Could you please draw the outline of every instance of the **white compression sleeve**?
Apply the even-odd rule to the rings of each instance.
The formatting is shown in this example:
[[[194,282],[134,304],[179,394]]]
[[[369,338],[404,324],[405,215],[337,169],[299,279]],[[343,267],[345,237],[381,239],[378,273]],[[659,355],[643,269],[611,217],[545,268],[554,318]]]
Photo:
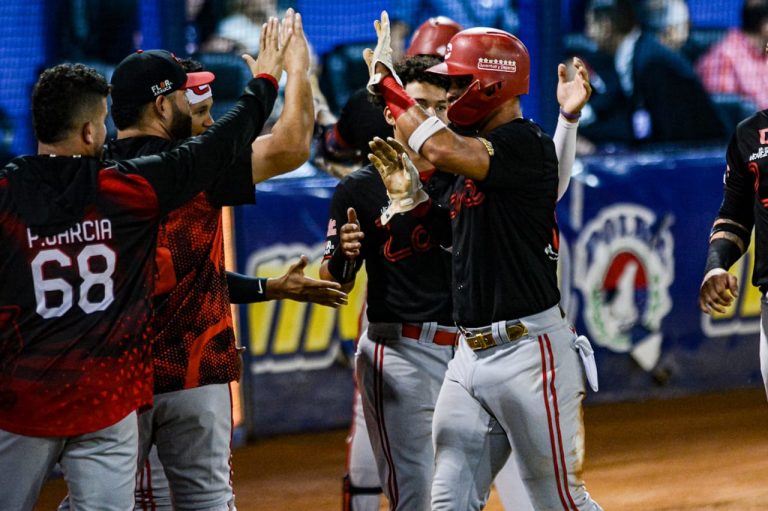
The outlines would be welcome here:
[[[572,167],[575,160],[576,141],[578,121],[572,123],[565,120],[562,116],[558,116],[558,123],[553,138],[558,159],[559,165],[559,172],[558,193],[557,200],[559,201],[565,193],[568,187],[571,175]]]

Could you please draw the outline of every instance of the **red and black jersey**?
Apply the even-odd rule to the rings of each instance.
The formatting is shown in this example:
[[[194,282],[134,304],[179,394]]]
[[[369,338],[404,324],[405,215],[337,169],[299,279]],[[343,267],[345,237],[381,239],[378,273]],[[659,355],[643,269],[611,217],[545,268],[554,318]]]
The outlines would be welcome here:
[[[450,200],[453,235],[454,317],[458,324],[467,327],[485,326],[493,322],[518,318],[543,311],[557,304],[560,298],[557,282],[557,266],[559,234],[555,213],[558,181],[558,162],[552,139],[530,120],[518,119],[495,129],[485,137],[493,147],[488,176],[482,183],[465,177],[456,178]]]
[[[434,220],[430,216],[420,217],[418,209],[411,214],[396,215],[383,227],[379,218],[388,201],[385,187],[377,171],[369,165],[343,178],[337,186],[330,207],[325,258],[329,258],[340,243],[339,230],[347,221],[347,208],[354,207],[365,237],[362,241],[361,256],[365,263],[368,277],[367,314],[369,322],[436,322],[451,325],[450,254],[437,240],[450,240],[450,223]],[[431,189],[440,188],[442,182],[453,177],[436,171],[425,186]]]
[[[232,165],[236,155],[248,147],[261,129],[275,100],[276,91],[267,79],[252,80],[236,107],[203,135],[169,152],[123,161],[108,167],[95,158],[34,156],[15,159],[0,171],[0,380],[0,429],[31,436],[61,437],[89,433],[114,424],[133,411],[152,402],[152,370],[149,343],[144,334],[154,286],[154,260],[159,219],[211,185],[220,170]]]
[[[768,291],[768,111],[764,110],[754,114],[740,123],[729,143],[726,155],[727,166],[724,182],[724,196],[718,217],[731,220],[745,227],[748,234],[755,228],[755,253],[752,283],[764,292]]]
[[[221,205],[236,205],[254,202],[254,187],[252,181],[250,151],[246,151],[216,181],[210,188],[162,219],[158,237],[158,285],[155,311],[149,327],[153,341],[154,387],[156,394],[209,384],[231,382],[240,377],[240,365],[236,345],[225,275]],[[108,157],[118,160],[158,153],[172,148],[178,143],[155,137],[137,137],[112,141],[108,147]]]

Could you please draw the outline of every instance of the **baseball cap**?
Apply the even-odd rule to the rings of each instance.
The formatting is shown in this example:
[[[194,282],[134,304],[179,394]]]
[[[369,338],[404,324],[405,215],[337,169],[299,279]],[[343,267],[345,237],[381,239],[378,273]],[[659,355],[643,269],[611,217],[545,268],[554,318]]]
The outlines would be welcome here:
[[[139,106],[153,101],[157,96],[171,93],[175,91],[204,85],[213,81],[214,75],[209,72],[202,72],[186,73],[173,53],[163,50],[139,50],[122,60],[114,70],[111,80],[112,89],[111,94],[114,107]]]

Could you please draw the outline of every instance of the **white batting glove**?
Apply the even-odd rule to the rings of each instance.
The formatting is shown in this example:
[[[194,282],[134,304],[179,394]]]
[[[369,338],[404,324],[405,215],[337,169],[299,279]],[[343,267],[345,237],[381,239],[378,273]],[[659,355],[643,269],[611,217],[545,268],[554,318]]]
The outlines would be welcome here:
[[[380,218],[382,225],[386,225],[395,214],[408,212],[429,199],[422,186],[418,171],[403,147],[395,140],[391,138],[386,142],[377,137],[369,144],[373,153],[369,155],[369,159],[382,177],[390,201]]]
[[[364,58],[368,66],[370,77],[366,87],[370,94],[380,95],[376,86],[386,77],[376,71],[376,64],[380,63],[385,66],[396,81],[402,86],[402,81],[396,73],[394,69],[391,44],[390,23],[388,15],[386,11],[382,11],[381,16],[381,21],[375,19],[374,24],[378,39],[376,48],[372,51],[369,49],[364,50]]]

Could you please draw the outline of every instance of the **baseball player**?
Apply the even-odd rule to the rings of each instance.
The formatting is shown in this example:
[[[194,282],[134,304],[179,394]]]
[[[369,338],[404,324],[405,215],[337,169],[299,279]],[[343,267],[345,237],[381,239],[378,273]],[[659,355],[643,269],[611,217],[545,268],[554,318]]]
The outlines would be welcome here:
[[[342,488],[343,511],[379,511],[382,490],[368,433],[365,423],[362,400],[356,383],[353,401],[353,418],[348,439],[347,472],[344,477]],[[332,129],[327,130],[321,146],[330,149],[340,146],[360,147],[360,158],[368,152],[368,143],[376,135],[386,136],[392,129],[386,121],[382,112],[383,105],[372,103],[367,88],[361,88],[344,107],[337,123]],[[414,33],[406,53],[407,58],[419,55],[429,55],[442,58],[447,44],[451,37],[462,28],[456,23],[447,17],[436,17],[425,21]],[[361,320],[361,334],[367,327],[367,319],[364,311]],[[348,144],[347,139],[353,142]]]
[[[334,307],[343,303],[346,298],[338,289],[339,285],[333,282],[311,279],[303,275],[303,270],[309,261],[303,256],[286,274],[278,278],[256,279],[227,271],[227,281],[230,301],[237,303],[247,303],[275,299],[291,299],[299,301],[308,301]],[[170,488],[164,469],[157,453],[157,448],[153,445],[145,463],[137,477],[136,500],[136,508],[142,510],[163,511],[172,509]],[[190,107],[192,136],[198,136],[213,124],[211,112],[213,104],[212,81],[185,91]],[[181,63],[187,73],[199,72],[203,70],[202,65],[194,60],[182,59]],[[253,147],[253,151],[258,151],[262,143],[258,138]],[[185,211],[191,204],[180,210],[182,216],[190,213]],[[190,300],[190,292],[186,290],[187,299]],[[177,224],[181,236],[181,225]]]
[[[447,251],[430,241],[432,226],[415,217],[399,216],[390,223],[388,216],[381,214],[381,207],[387,203],[386,190],[374,168],[368,166],[340,180],[331,202],[328,240],[320,277],[338,281],[351,289],[356,272],[365,260],[368,275],[367,328],[361,335],[358,346],[356,377],[362,400],[368,432],[377,462],[379,477],[392,510],[414,510],[428,507],[434,457],[431,440],[432,410],[448,360],[452,357],[456,331],[450,320],[450,288],[444,284],[449,282],[450,256]],[[443,116],[447,106],[447,79],[426,74],[425,70],[440,61],[432,57],[415,57],[397,65],[407,88],[430,112]],[[366,239],[344,240],[344,248],[340,245],[347,222],[360,224]],[[425,180],[430,177],[429,187],[440,187],[445,177],[440,173],[431,173],[432,165],[423,166]],[[356,251],[360,258],[348,259],[346,253]],[[362,358],[382,369],[374,371]],[[385,117],[392,124],[391,112],[385,109]]]
[[[156,312],[152,320],[155,406],[139,416],[140,436],[139,463],[142,467],[151,445],[155,444],[169,482],[176,509],[234,509],[230,469],[230,448],[232,429],[230,382],[239,378],[240,367],[229,308],[230,298],[237,303],[240,295],[252,293],[253,285],[232,282],[231,276],[224,277],[220,206],[253,202],[253,183],[293,169],[307,159],[312,130],[313,110],[308,78],[309,55],[299,16],[289,9],[283,21],[282,42],[278,38],[279,23],[272,17],[264,31],[265,43],[283,47],[288,77],[285,107],[271,134],[257,140],[253,152],[240,152],[236,166],[251,169],[239,183],[220,181],[197,197],[183,210],[164,219],[158,239],[159,278],[157,284]],[[149,155],[176,145],[190,134],[190,116],[163,115],[157,104],[136,103],[130,94],[140,74],[124,65],[141,59],[138,53],[127,58],[113,73],[113,118],[118,129],[118,139],[109,145],[110,156],[118,160],[138,155]]]
[[[150,345],[142,335],[149,316],[154,280],[154,251],[160,218],[212,184],[232,164],[230,152],[247,149],[262,128],[277,96],[268,77],[282,73],[282,53],[271,48],[247,64],[255,76],[230,114],[200,139],[154,156],[105,165],[101,160],[109,87],[101,75],[86,66],[65,64],[43,71],[33,91],[33,116],[39,155],[15,158],[0,173],[0,278],[6,285],[0,287],[0,400],[0,510],[32,510],[47,474],[58,460],[62,468],[75,509],[125,511],[133,508],[138,436],[136,410],[152,403]],[[146,73],[148,86],[135,94],[163,95],[179,109],[186,105],[182,88],[196,85],[196,76],[187,76],[169,56],[161,55]]]
[[[588,494],[581,478],[584,440],[581,403],[585,392],[581,356],[594,389],[596,384],[591,348],[585,337],[577,337],[560,308],[556,274],[558,239],[555,205],[558,194],[558,161],[553,141],[534,122],[523,119],[518,96],[528,92],[529,56],[523,42],[502,30],[476,27],[456,34],[448,45],[445,61],[429,71],[450,77],[448,118],[465,136],[447,128],[442,120],[424,111],[403,87],[392,67],[388,17],[384,11],[375,24],[379,38],[376,50],[364,54],[371,70],[370,88],[382,94],[411,150],[441,169],[454,174],[449,211],[444,213],[423,197],[416,170],[397,141],[374,140],[372,161],[381,174],[390,198],[389,209],[412,210],[426,218],[432,214],[450,218],[452,227],[453,317],[461,333],[456,354],[449,364],[434,411],[435,474],[432,489],[432,510],[482,509],[491,483],[513,446],[521,474],[535,509],[601,510]],[[576,118],[589,95],[589,83],[575,80],[574,87],[583,89],[583,95],[574,94],[560,109],[565,118]]]
[[[756,243],[752,284],[759,288],[763,297],[761,301],[760,344],[759,349],[760,365],[766,391],[768,395],[768,305],[766,295],[768,291],[768,259],[766,244],[768,233],[768,210],[768,185],[765,143],[765,134],[768,129],[768,113],[764,110],[756,113],[739,123],[729,143],[726,154],[723,200],[711,231],[705,273],[699,292],[699,306],[703,313],[725,312],[739,293],[739,284],[736,277],[726,271],[748,250],[753,228]]]
[[[440,348],[432,346],[423,354],[418,342],[407,340],[415,335],[414,318],[421,316],[420,331],[437,328],[429,325],[430,312],[420,312],[432,295],[446,299],[445,293],[450,293],[448,272],[440,272],[449,256],[444,250],[430,250],[431,238],[450,240],[450,233],[431,233],[426,230],[424,221],[401,227],[400,222],[411,217],[393,214],[392,207],[379,216],[384,199],[383,186],[369,167],[351,175],[340,183],[332,201],[326,259],[321,274],[344,282],[344,270],[354,279],[354,268],[359,267],[358,254],[367,264],[369,279],[369,328],[362,334],[358,349],[357,366],[358,387],[362,390],[362,401],[381,476],[392,509],[422,509],[429,506],[429,488],[432,477],[433,454],[430,441],[432,412],[447,364],[453,354],[450,325],[442,328],[450,335],[431,334],[452,348],[443,358],[438,357]],[[419,104],[430,104],[424,93],[426,79],[424,60],[412,59],[398,65],[406,90],[414,93]],[[524,490],[511,479],[508,487],[515,496],[516,509],[531,508]],[[432,101],[443,107],[435,111],[445,119],[446,91],[432,87]],[[447,176],[437,173],[428,183],[438,201]],[[575,129],[566,128],[573,135],[568,137],[571,164],[575,150]],[[430,164],[423,164],[428,171],[419,173],[422,180],[435,170]],[[388,108],[385,113],[389,123],[394,124],[392,113]],[[586,72],[579,61],[580,79],[584,81]],[[561,73],[562,94],[566,94],[564,77]],[[393,309],[394,302],[407,311]],[[425,297],[413,296],[416,288]],[[346,223],[339,229],[335,228],[346,218]],[[432,323],[444,320],[438,316]]]

